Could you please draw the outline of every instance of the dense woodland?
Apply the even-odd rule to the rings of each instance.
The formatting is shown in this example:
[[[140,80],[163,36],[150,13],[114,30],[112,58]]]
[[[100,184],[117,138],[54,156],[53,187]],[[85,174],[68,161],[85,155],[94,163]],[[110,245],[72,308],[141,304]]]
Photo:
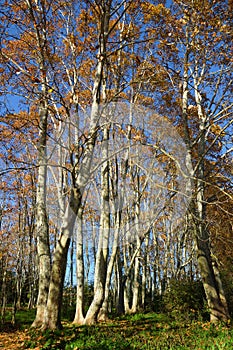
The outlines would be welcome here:
[[[233,261],[233,209],[232,156],[233,146],[232,23],[233,1],[199,0],[150,1],[136,0],[82,0],[78,1],[46,0],[0,0],[0,154],[1,174],[0,221],[0,297],[2,322],[9,304],[15,312],[21,307],[36,308],[36,316],[32,326],[52,329],[61,328],[61,310],[72,305],[74,310],[74,324],[91,324],[108,318],[110,314],[132,314],[142,310],[173,311],[182,295],[183,309],[198,313],[202,311],[209,315],[211,322],[228,321],[232,313],[233,287],[232,265]]]

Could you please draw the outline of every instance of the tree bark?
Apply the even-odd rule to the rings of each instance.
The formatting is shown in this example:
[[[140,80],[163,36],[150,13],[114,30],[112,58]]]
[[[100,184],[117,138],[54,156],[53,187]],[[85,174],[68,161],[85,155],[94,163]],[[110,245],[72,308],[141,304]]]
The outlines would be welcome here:
[[[49,287],[51,264],[48,222],[46,208],[47,165],[47,157],[46,148],[48,107],[46,100],[41,102],[40,113],[39,138],[38,153],[39,151],[38,161],[38,177],[37,184],[36,205],[37,209],[36,218],[36,228],[37,246],[39,269],[39,286],[37,302],[37,310],[35,319],[31,327],[39,327],[42,325],[44,318],[45,310],[47,302]]]
[[[75,189],[71,189],[71,195],[69,205],[66,210],[61,230],[61,233],[59,238],[55,249],[50,281],[48,298],[45,316],[42,328],[45,329],[47,328],[52,329],[61,329],[61,311],[63,291],[63,287],[66,269],[67,259],[68,250],[70,242],[70,238],[73,233],[76,218],[78,210],[81,204],[81,196],[80,192]]]
[[[109,202],[110,198],[109,187],[109,166],[108,153],[109,131],[109,127],[108,125],[104,127],[103,134],[102,151],[102,155],[103,163],[101,171],[101,206],[100,229],[99,234],[98,249],[96,257],[95,267],[94,286],[94,297],[86,316],[84,322],[86,324],[92,324],[96,322],[99,314],[102,303],[104,299],[105,293],[105,288],[107,269],[108,249],[110,226],[110,211]]]
[[[83,324],[84,322],[83,308],[84,288],[84,271],[83,250],[83,224],[82,226],[83,220],[83,209],[84,208],[80,207],[78,212],[78,216],[77,218],[78,222],[77,226],[76,245],[76,258],[77,280],[76,302],[76,310],[74,319],[73,323],[76,324]]]
[[[112,251],[107,268],[105,287],[105,289],[104,300],[101,308],[98,314],[98,321],[107,321],[108,317],[108,308],[109,296],[110,286],[113,269],[117,254],[118,250],[118,246],[119,230],[120,230],[119,223],[119,219],[118,217],[116,224],[115,222],[115,231],[113,244]],[[119,217],[120,213],[118,211],[117,216]]]

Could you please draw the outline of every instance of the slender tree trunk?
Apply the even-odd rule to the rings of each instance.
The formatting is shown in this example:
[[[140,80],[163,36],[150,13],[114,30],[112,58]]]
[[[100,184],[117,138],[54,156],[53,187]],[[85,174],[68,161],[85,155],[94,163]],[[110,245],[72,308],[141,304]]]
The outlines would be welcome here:
[[[29,294],[28,309],[32,309],[35,305],[34,300],[35,302],[35,293],[34,280],[35,276],[34,272],[35,266],[35,262],[33,258],[34,257],[33,250],[33,229],[32,225],[30,225],[29,230],[29,248],[28,267],[28,276],[29,290]],[[30,220],[33,221],[33,220],[34,219]]]
[[[119,231],[120,230],[119,223],[120,219],[119,218],[120,213],[118,212],[117,211],[117,214],[118,218],[116,223],[115,221],[115,231],[113,244],[111,256],[108,263],[106,276],[105,289],[104,301],[98,315],[98,320],[101,321],[106,321],[108,318],[108,304],[110,288],[111,277],[112,275],[113,269],[117,254],[118,249],[118,245]]]
[[[82,226],[83,220],[83,210],[81,206],[78,211],[78,215],[77,219],[78,221],[77,225],[76,246],[76,260],[77,278],[77,282],[76,303],[76,310],[74,319],[73,323],[76,324],[83,324],[84,322],[83,308],[84,296],[84,271],[83,250],[83,224]]]
[[[105,126],[103,131],[102,154],[103,163],[101,171],[101,211],[100,226],[98,248],[95,265],[94,288],[94,297],[92,302],[86,315],[84,323],[87,324],[92,324],[96,322],[105,294],[105,289],[107,268],[108,250],[108,245],[110,228],[110,224],[109,189],[109,166],[108,153],[109,131],[109,127]]]
[[[6,286],[7,271],[5,268],[3,271],[2,285],[1,292],[1,323],[4,324],[5,320],[5,316],[7,301],[7,284]]]
[[[148,254],[149,244],[149,235],[147,235],[145,239],[145,249],[143,262],[142,271],[142,293],[141,304],[143,309],[145,309],[146,305],[146,300],[147,290],[149,291],[150,291],[150,277],[148,272],[149,266],[149,258]],[[149,282],[148,285],[148,290],[147,287],[147,282]]]
[[[118,314],[120,315],[124,314],[124,295],[125,281],[123,277],[122,268],[122,263],[120,253],[120,251],[118,251],[118,252],[115,265],[115,273],[117,277],[116,280],[117,284],[116,289],[116,309]]]
[[[135,214],[135,220],[136,240],[136,245],[137,255],[135,256],[134,265],[133,275],[132,290],[132,304],[130,309],[129,312],[133,314],[137,312],[139,304],[139,289],[140,285],[139,283],[140,263],[140,259],[139,261],[141,242],[139,236],[140,232],[139,231],[139,225],[140,209],[139,188],[139,176],[137,173],[136,177],[137,185],[136,184],[137,188],[136,187],[137,194],[136,196],[137,200]]]
[[[44,6],[40,4],[34,4],[31,0],[27,0],[27,4],[30,15],[30,20],[34,26],[35,34],[38,50],[38,66],[40,73],[40,87],[38,87],[38,96],[40,96],[39,117],[40,118],[39,125],[38,158],[38,173],[36,199],[36,206],[37,210],[36,215],[36,234],[39,269],[39,283],[37,305],[37,312],[32,327],[38,327],[42,325],[45,313],[48,295],[51,266],[51,260],[49,236],[49,230],[46,206],[47,176],[47,153],[46,149],[47,143],[48,106],[48,95],[47,72],[47,50],[48,46],[47,35],[47,26],[45,18]]]
[[[137,237],[136,249],[138,250],[138,254],[135,258],[134,267],[133,280],[132,293],[133,295],[131,308],[130,308],[129,312],[132,314],[137,312],[139,304],[139,286],[140,288],[139,279],[139,275],[140,263],[139,259],[140,249],[141,243],[139,237]]]
[[[123,257],[124,267],[124,271],[129,271],[127,276],[125,272],[123,277],[124,281],[123,288],[124,310],[127,315],[128,314],[130,313],[130,282],[129,275],[130,271],[127,269],[129,269],[129,265],[128,258],[130,259],[131,258],[130,254],[129,243],[128,235],[129,229],[129,217],[126,224],[125,240],[124,238],[123,245]]]
[[[139,226],[141,210],[140,207],[141,204],[140,199],[140,182],[139,169],[137,169],[137,172],[135,178],[135,196],[136,200],[135,211],[135,223],[136,245],[136,249],[137,253],[135,257],[134,264],[133,282],[132,289],[133,298],[132,299],[132,304],[130,309],[130,313],[136,313],[139,305],[139,290],[140,284],[139,284],[140,262],[140,249],[141,245],[140,234],[140,228]],[[134,182],[133,178],[132,179]]]
[[[36,226],[37,246],[39,269],[39,286],[37,304],[37,310],[35,319],[31,327],[40,327],[43,323],[46,306],[47,302],[49,287],[51,264],[48,222],[46,208],[46,195],[47,163],[46,145],[47,131],[47,117],[48,111],[47,104],[46,100],[41,102],[40,113],[40,124],[39,128],[40,132],[38,150],[39,154],[38,161],[38,175],[37,186],[36,205],[37,209],[36,218]]]
[[[124,308],[125,314],[130,314],[130,309],[131,311],[130,306],[130,282],[128,278],[127,278],[124,284],[124,288],[123,292],[124,298]]]

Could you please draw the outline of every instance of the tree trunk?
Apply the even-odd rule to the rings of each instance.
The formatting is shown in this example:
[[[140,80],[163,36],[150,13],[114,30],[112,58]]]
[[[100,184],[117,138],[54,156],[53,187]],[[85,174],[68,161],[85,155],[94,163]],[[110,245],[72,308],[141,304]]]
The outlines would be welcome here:
[[[139,279],[139,275],[140,263],[139,259],[140,249],[141,243],[139,238],[137,235],[137,241],[136,248],[138,252],[138,254],[135,258],[134,264],[133,279],[132,293],[133,295],[132,301],[132,305],[129,311],[129,313],[133,314],[137,312],[139,304],[139,286],[140,288]]]
[[[7,276],[7,272],[6,267],[3,271],[2,283],[1,294],[1,323],[4,324],[5,320],[5,316],[7,301],[7,286],[6,282]]]
[[[92,302],[86,315],[84,323],[87,324],[92,324],[96,322],[102,303],[104,299],[107,268],[108,249],[110,226],[109,188],[109,167],[108,152],[109,130],[109,125],[105,126],[103,131],[102,154],[103,163],[101,171],[101,211],[100,226],[98,248],[95,265],[94,288],[94,297]]]
[[[210,240],[209,233],[206,226],[205,204],[205,163],[206,145],[207,141],[206,136],[206,126],[209,122],[207,114],[203,113],[202,99],[199,89],[199,85],[202,80],[200,76],[198,76],[198,64],[196,59],[193,73],[189,76],[189,55],[191,48],[190,39],[191,41],[190,28],[186,28],[186,51],[184,59],[183,91],[182,102],[182,111],[184,130],[184,138],[187,148],[187,167],[190,177],[190,181],[193,190],[196,190],[193,196],[190,208],[194,219],[198,266],[201,276],[210,312],[210,320],[214,322],[219,321],[227,321],[229,317],[226,300],[221,285],[220,277],[215,275],[216,269],[214,271],[210,250]],[[190,76],[193,78],[193,83],[199,123],[199,134],[197,142],[198,148],[197,160],[193,164],[197,163],[195,171],[192,164],[192,153],[188,121],[188,104],[189,82]],[[196,179],[194,182],[194,176],[196,173]]]
[[[149,258],[148,254],[149,244],[149,235],[147,235],[145,239],[145,247],[143,263],[142,272],[142,293],[141,304],[143,309],[145,310],[146,306],[146,300],[147,290],[150,291],[150,283],[148,270],[149,268]],[[149,286],[147,289],[147,281]]]
[[[78,220],[76,240],[76,258],[77,280],[76,302],[76,311],[73,323],[76,324],[83,324],[84,322],[83,308],[84,288],[84,271],[83,250],[83,224],[82,226],[83,218],[83,210],[81,207],[78,212]]]
[[[39,152],[38,163],[38,177],[37,184],[36,205],[37,209],[36,218],[36,226],[37,246],[39,269],[39,286],[37,304],[37,310],[35,319],[31,327],[40,327],[43,323],[46,305],[48,296],[51,264],[48,222],[46,208],[46,197],[47,163],[46,145],[47,131],[47,103],[45,100],[41,102],[40,115],[40,125],[39,127],[40,133],[38,151]]]
[[[136,313],[139,305],[139,288],[140,286],[139,281],[140,263],[140,259],[139,261],[141,243],[140,238],[140,228],[139,226],[141,210],[140,207],[141,204],[140,199],[140,182],[139,169],[137,169],[137,172],[134,179],[132,175],[131,174],[133,183],[135,180],[135,197],[136,201],[135,208],[135,223],[136,245],[136,249],[137,253],[135,257],[134,264],[133,280],[132,291],[133,296],[132,300],[132,304],[130,309],[129,312],[133,314],[134,313]]]
[[[70,242],[70,238],[73,233],[75,222],[76,216],[81,204],[81,196],[78,190],[72,189],[71,194],[70,202],[68,207],[67,207],[61,230],[61,233],[59,238],[55,249],[50,281],[48,298],[45,316],[42,328],[57,329],[61,329],[61,312],[63,291],[63,287],[66,269],[67,261],[68,250]]]
[[[223,290],[221,280],[218,272],[217,267],[213,268],[213,263],[210,250],[210,238],[208,230],[205,223],[206,215],[205,192],[205,155],[207,139],[206,138],[206,128],[208,115],[203,114],[201,93],[199,91],[199,82],[200,82],[195,73],[194,78],[195,98],[197,106],[199,121],[199,129],[200,135],[198,143],[198,162],[197,173],[198,177],[197,182],[197,226],[198,226],[196,238],[197,244],[198,263],[200,270],[208,304],[210,311],[210,318],[211,322],[222,321],[229,321],[229,314],[227,304]],[[217,273],[217,276],[214,274]]]
[[[121,315],[124,314],[124,295],[125,281],[123,277],[122,268],[122,262],[121,260],[120,253],[118,250],[117,258],[115,264],[115,269],[116,281],[117,285],[115,286],[116,290],[116,306],[117,314]]]
[[[105,289],[104,301],[98,315],[98,321],[107,321],[108,317],[108,307],[109,295],[111,279],[112,274],[114,265],[115,262],[118,249],[118,244],[119,230],[119,226],[115,222],[116,227],[115,228],[115,232],[114,239],[111,256],[108,263],[106,276]],[[120,213],[118,211],[118,217]]]

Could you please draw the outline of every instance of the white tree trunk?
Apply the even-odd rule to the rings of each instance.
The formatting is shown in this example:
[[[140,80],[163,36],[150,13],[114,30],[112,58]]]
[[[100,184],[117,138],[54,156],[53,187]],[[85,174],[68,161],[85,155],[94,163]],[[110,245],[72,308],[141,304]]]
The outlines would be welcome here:
[[[116,223],[115,224],[115,231],[112,252],[108,263],[106,276],[105,289],[104,300],[101,308],[98,315],[98,320],[101,321],[106,321],[108,317],[108,304],[109,298],[110,286],[113,269],[117,254],[118,250],[118,242],[120,226],[119,223],[119,217],[120,213],[118,212],[117,214],[118,218]]]
[[[86,316],[84,322],[86,324],[92,324],[96,322],[105,294],[105,288],[107,268],[108,252],[109,237],[110,227],[110,216],[109,195],[110,197],[109,188],[109,170],[108,149],[109,133],[108,126],[105,126],[103,131],[102,154],[103,163],[101,171],[101,210],[100,225],[98,247],[95,264],[94,287],[94,297],[92,302],[89,308]]]
[[[77,226],[76,245],[76,258],[77,280],[77,284],[76,305],[76,311],[73,323],[76,324],[83,324],[84,320],[83,310],[84,286],[84,271],[83,250],[83,209],[79,208],[77,220],[78,220]]]

